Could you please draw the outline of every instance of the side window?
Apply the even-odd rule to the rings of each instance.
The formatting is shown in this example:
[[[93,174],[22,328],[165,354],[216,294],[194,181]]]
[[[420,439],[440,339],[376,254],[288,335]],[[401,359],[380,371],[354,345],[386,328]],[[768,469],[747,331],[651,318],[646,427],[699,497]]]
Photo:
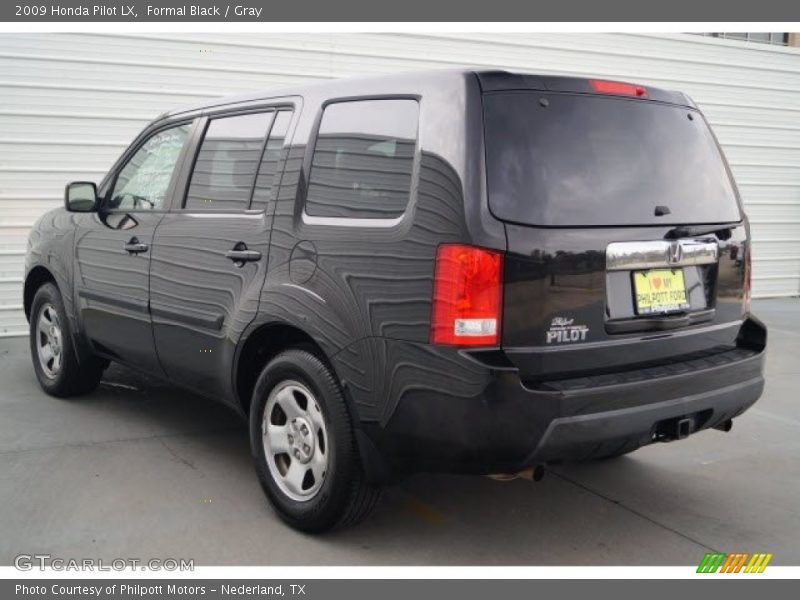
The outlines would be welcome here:
[[[279,111],[276,116],[269,134],[269,138],[262,158],[257,177],[251,205],[251,209],[264,210],[270,201],[274,201],[277,183],[281,173],[280,165],[284,159],[282,155],[285,141],[292,115],[292,111]]]
[[[248,208],[255,178],[264,145],[265,138],[273,117],[273,112],[267,112],[212,119],[209,124],[199,150],[186,197],[185,208],[192,211],[213,210],[244,210]]]
[[[305,208],[306,213],[311,216],[342,218],[396,218],[404,212],[409,199],[418,125],[418,103],[413,100],[366,100],[335,103],[326,107],[322,117],[313,155]]]
[[[167,192],[180,154],[187,141],[191,124],[187,123],[158,132],[148,139],[132,157],[119,173],[107,206],[112,209],[133,210],[159,210],[164,208]]]

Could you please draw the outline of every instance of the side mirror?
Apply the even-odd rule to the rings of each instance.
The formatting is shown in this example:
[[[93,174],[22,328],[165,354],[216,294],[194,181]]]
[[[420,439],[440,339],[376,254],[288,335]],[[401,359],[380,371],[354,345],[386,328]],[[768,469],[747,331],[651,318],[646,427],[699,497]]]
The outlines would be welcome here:
[[[67,211],[74,212],[92,212],[96,210],[97,200],[97,191],[95,183],[91,182],[79,181],[70,183],[66,186],[65,193],[65,207]]]

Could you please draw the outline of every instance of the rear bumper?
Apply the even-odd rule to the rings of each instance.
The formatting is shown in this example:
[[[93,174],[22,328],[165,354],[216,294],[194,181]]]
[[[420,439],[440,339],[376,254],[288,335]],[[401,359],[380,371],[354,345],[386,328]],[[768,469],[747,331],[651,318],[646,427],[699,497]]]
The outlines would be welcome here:
[[[684,420],[684,432],[693,433],[716,426],[741,414],[759,398],[764,388],[765,330],[757,320],[748,320],[745,327],[762,332],[760,347],[742,346],[695,357],[691,360],[577,379],[526,386],[515,371],[490,368],[454,349],[398,342],[391,352],[405,358],[405,364],[425,364],[408,380],[393,383],[395,409],[385,423],[363,423],[362,451],[372,457],[368,462],[382,472],[436,471],[477,473],[508,472],[555,460],[582,460],[632,449],[664,438],[679,420]]]
[[[577,460],[607,455],[648,444],[659,439],[669,439],[678,421],[688,419],[688,434],[719,425],[740,415],[760,397],[764,386],[764,378],[760,375],[748,380],[714,390],[628,408],[553,419],[535,448],[525,460],[525,464],[535,464],[555,460]]]

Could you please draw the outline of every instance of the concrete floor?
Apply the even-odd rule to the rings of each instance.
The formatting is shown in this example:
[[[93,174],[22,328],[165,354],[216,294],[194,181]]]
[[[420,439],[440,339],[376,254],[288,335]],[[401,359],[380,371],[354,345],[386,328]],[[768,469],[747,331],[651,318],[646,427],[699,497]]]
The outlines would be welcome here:
[[[0,564],[8,565],[18,553],[47,553],[62,557],[194,558],[197,565],[279,565],[283,564],[424,565],[476,564],[579,565],[695,565],[707,551],[774,552],[773,564],[800,564],[800,300],[771,300],[756,302],[756,311],[770,326],[767,392],[758,404],[735,423],[732,433],[705,432],[679,443],[650,446],[619,460],[558,467],[537,484],[522,480],[504,483],[478,477],[418,476],[390,489],[373,517],[357,528],[316,538],[296,533],[281,523],[265,501],[251,466],[245,425],[228,409],[112,366],[96,394],[69,402],[45,396],[34,379],[25,339],[0,339]]]

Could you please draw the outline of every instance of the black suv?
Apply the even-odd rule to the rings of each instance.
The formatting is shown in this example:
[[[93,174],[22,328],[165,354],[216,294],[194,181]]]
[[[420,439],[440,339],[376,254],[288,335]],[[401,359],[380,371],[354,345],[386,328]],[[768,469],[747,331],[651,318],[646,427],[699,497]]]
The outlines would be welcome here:
[[[117,361],[227,403],[249,418],[252,452],[264,491],[286,522],[310,532],[357,521],[375,504],[381,485],[413,470],[508,474],[558,461],[618,456],[655,441],[675,440],[707,428],[725,429],[762,394],[766,328],[750,312],[751,251],[747,220],[727,164],[703,115],[685,94],[603,80],[471,71],[448,71],[342,81],[220,100],[162,115],[144,130],[99,185],[77,181],[66,186],[66,206],[41,217],[29,237],[24,295],[34,369],[45,392],[65,397],[94,390],[108,361]]]

